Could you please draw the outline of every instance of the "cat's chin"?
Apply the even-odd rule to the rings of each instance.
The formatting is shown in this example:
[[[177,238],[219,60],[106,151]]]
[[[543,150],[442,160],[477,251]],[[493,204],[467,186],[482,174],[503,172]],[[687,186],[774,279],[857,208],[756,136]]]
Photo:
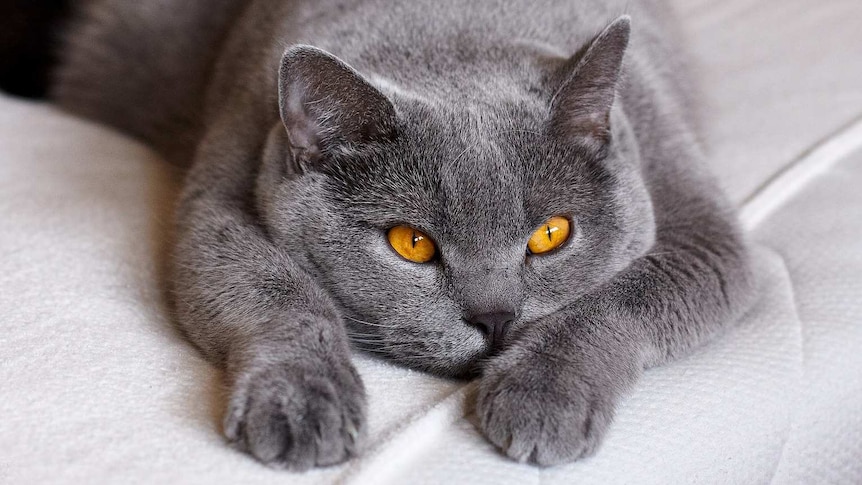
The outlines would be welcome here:
[[[477,377],[481,374],[483,364],[493,355],[490,346],[484,345],[471,352],[467,352],[450,355],[444,354],[430,355],[401,355],[396,353],[384,352],[378,349],[360,347],[359,350],[368,355],[395,363],[404,367],[443,377],[462,379],[469,379]]]
[[[470,379],[480,376],[482,369],[482,365],[491,354],[489,352],[485,352],[468,361],[451,361],[444,358],[430,358],[427,362],[421,363],[413,362],[396,357],[392,357],[392,360],[403,366],[441,377],[460,379]]]

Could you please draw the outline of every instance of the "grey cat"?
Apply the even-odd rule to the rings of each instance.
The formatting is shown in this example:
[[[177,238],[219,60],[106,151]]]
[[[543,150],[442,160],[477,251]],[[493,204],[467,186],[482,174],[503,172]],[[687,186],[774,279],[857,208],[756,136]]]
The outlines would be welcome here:
[[[731,208],[707,172],[695,125],[694,100],[672,14],[659,0],[480,0],[295,0],[150,0],[95,0],[84,4],[71,26],[53,97],[65,108],[119,127],[149,142],[174,161],[191,164],[177,210],[171,282],[180,327],[211,361],[226,369],[232,393],[223,428],[228,439],[264,463],[299,470],[338,463],[360,452],[365,430],[365,393],[350,358],[351,343],[409,366],[446,376],[480,376],[476,411],[482,432],[510,458],[545,465],[566,463],[595,452],[611,422],[615,406],[646,369],[680,356],[717,334],[747,308],[752,288],[747,250]]]

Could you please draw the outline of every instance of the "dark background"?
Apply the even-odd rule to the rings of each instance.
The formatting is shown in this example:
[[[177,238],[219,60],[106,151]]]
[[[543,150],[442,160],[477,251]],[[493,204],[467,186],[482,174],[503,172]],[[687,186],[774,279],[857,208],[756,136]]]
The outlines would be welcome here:
[[[0,89],[16,95],[36,98],[45,96],[50,80],[51,68],[55,63],[65,21],[68,16],[71,3],[75,0],[0,0]]]

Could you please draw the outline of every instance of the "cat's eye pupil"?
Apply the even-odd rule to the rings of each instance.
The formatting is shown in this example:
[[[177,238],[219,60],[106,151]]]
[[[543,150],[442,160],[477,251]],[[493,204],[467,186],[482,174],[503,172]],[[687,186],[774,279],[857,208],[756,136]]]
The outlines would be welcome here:
[[[556,228],[552,229],[553,228],[549,225],[546,225],[547,235],[549,241],[551,241],[553,240],[552,233],[553,230],[556,230]]]
[[[412,247],[415,248],[418,240],[420,239],[419,236],[418,237],[415,231],[414,231],[412,235]]]

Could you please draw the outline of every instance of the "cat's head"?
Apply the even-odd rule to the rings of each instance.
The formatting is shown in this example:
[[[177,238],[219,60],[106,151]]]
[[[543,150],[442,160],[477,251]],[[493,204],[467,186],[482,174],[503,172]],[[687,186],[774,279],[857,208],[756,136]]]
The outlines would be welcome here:
[[[275,243],[283,245],[338,303],[354,342],[408,365],[448,375],[474,371],[481,359],[536,320],[571,304],[618,272],[652,245],[654,229],[652,210],[642,178],[636,141],[615,95],[629,35],[628,18],[616,21],[571,59],[562,59],[533,80],[512,76],[509,88],[488,94],[441,97],[408,92],[374,78],[368,79],[330,54],[309,46],[288,48],[280,74],[281,123],[269,135],[257,189],[258,205]]]

